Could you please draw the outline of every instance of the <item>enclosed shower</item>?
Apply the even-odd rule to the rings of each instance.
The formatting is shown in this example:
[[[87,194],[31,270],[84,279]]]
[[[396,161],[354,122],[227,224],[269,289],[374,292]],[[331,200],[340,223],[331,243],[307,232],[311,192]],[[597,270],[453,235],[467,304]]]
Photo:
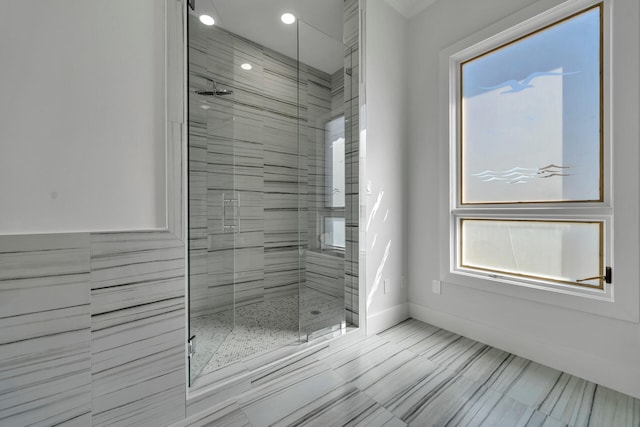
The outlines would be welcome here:
[[[358,246],[357,51],[328,35],[299,18],[290,27],[283,24],[267,31],[280,31],[279,38],[250,39],[246,26],[202,25],[194,11],[188,15],[188,249],[190,384],[212,372],[286,346],[294,346],[325,336],[341,334],[358,323]],[[219,13],[232,7],[250,14],[242,1],[220,1]],[[342,22],[346,13],[341,2],[336,18]],[[228,16],[227,23],[239,21]]]

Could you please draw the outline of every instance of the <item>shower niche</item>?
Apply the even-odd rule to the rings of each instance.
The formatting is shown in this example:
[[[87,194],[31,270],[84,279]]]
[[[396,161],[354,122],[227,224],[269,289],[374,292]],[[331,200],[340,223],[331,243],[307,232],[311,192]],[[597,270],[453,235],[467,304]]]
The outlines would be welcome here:
[[[295,346],[321,337],[338,335],[357,325],[358,294],[357,289],[358,227],[357,77],[354,50],[300,20],[290,26],[282,25],[279,43],[268,47],[229,26],[204,26],[193,13],[188,14],[188,212],[189,354],[190,384],[222,368],[285,346]]]

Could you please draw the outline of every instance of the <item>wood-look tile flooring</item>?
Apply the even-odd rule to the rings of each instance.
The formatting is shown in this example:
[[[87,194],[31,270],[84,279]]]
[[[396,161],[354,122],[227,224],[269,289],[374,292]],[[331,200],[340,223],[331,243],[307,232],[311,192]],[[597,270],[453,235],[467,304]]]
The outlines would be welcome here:
[[[192,425],[207,426],[378,426],[559,426],[640,427],[640,400],[416,320],[410,319],[386,331],[352,345],[328,349],[302,361],[242,395],[220,406],[214,414],[200,418]]]

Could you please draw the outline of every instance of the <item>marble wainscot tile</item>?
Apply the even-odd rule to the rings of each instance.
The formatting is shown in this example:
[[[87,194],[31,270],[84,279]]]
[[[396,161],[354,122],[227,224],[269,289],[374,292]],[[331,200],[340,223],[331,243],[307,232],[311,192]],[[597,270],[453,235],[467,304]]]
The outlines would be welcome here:
[[[89,235],[85,233],[69,235],[0,236],[0,385],[0,425],[12,426],[33,425],[90,425],[91,403],[89,244]]]
[[[162,425],[183,419],[185,413],[184,326],[184,246],[169,233],[161,232],[95,234],[91,235],[91,334],[92,422],[93,426],[106,425]]]

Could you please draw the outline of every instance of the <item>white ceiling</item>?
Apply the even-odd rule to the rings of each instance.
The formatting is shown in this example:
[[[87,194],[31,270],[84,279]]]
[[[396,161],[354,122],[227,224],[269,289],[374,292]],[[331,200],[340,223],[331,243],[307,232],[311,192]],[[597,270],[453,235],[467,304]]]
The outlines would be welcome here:
[[[195,0],[196,12],[189,11],[194,14],[206,13],[213,17],[217,25],[233,33],[293,58],[297,58],[296,25],[284,25],[279,18],[285,12],[291,12],[299,18],[300,61],[330,74],[343,67],[343,8],[344,0]],[[438,0],[384,0],[404,17],[410,19]]]
[[[421,12],[428,7],[435,3],[438,0],[384,0],[395,9],[402,15],[406,18],[409,19]]]
[[[284,12],[291,12],[299,18],[300,44],[300,61],[330,74],[343,67],[344,55],[342,43],[343,31],[343,0],[195,0],[197,14],[204,13],[211,15],[215,20],[217,25],[224,29],[293,58],[297,57],[296,25],[285,25],[279,19]]]

